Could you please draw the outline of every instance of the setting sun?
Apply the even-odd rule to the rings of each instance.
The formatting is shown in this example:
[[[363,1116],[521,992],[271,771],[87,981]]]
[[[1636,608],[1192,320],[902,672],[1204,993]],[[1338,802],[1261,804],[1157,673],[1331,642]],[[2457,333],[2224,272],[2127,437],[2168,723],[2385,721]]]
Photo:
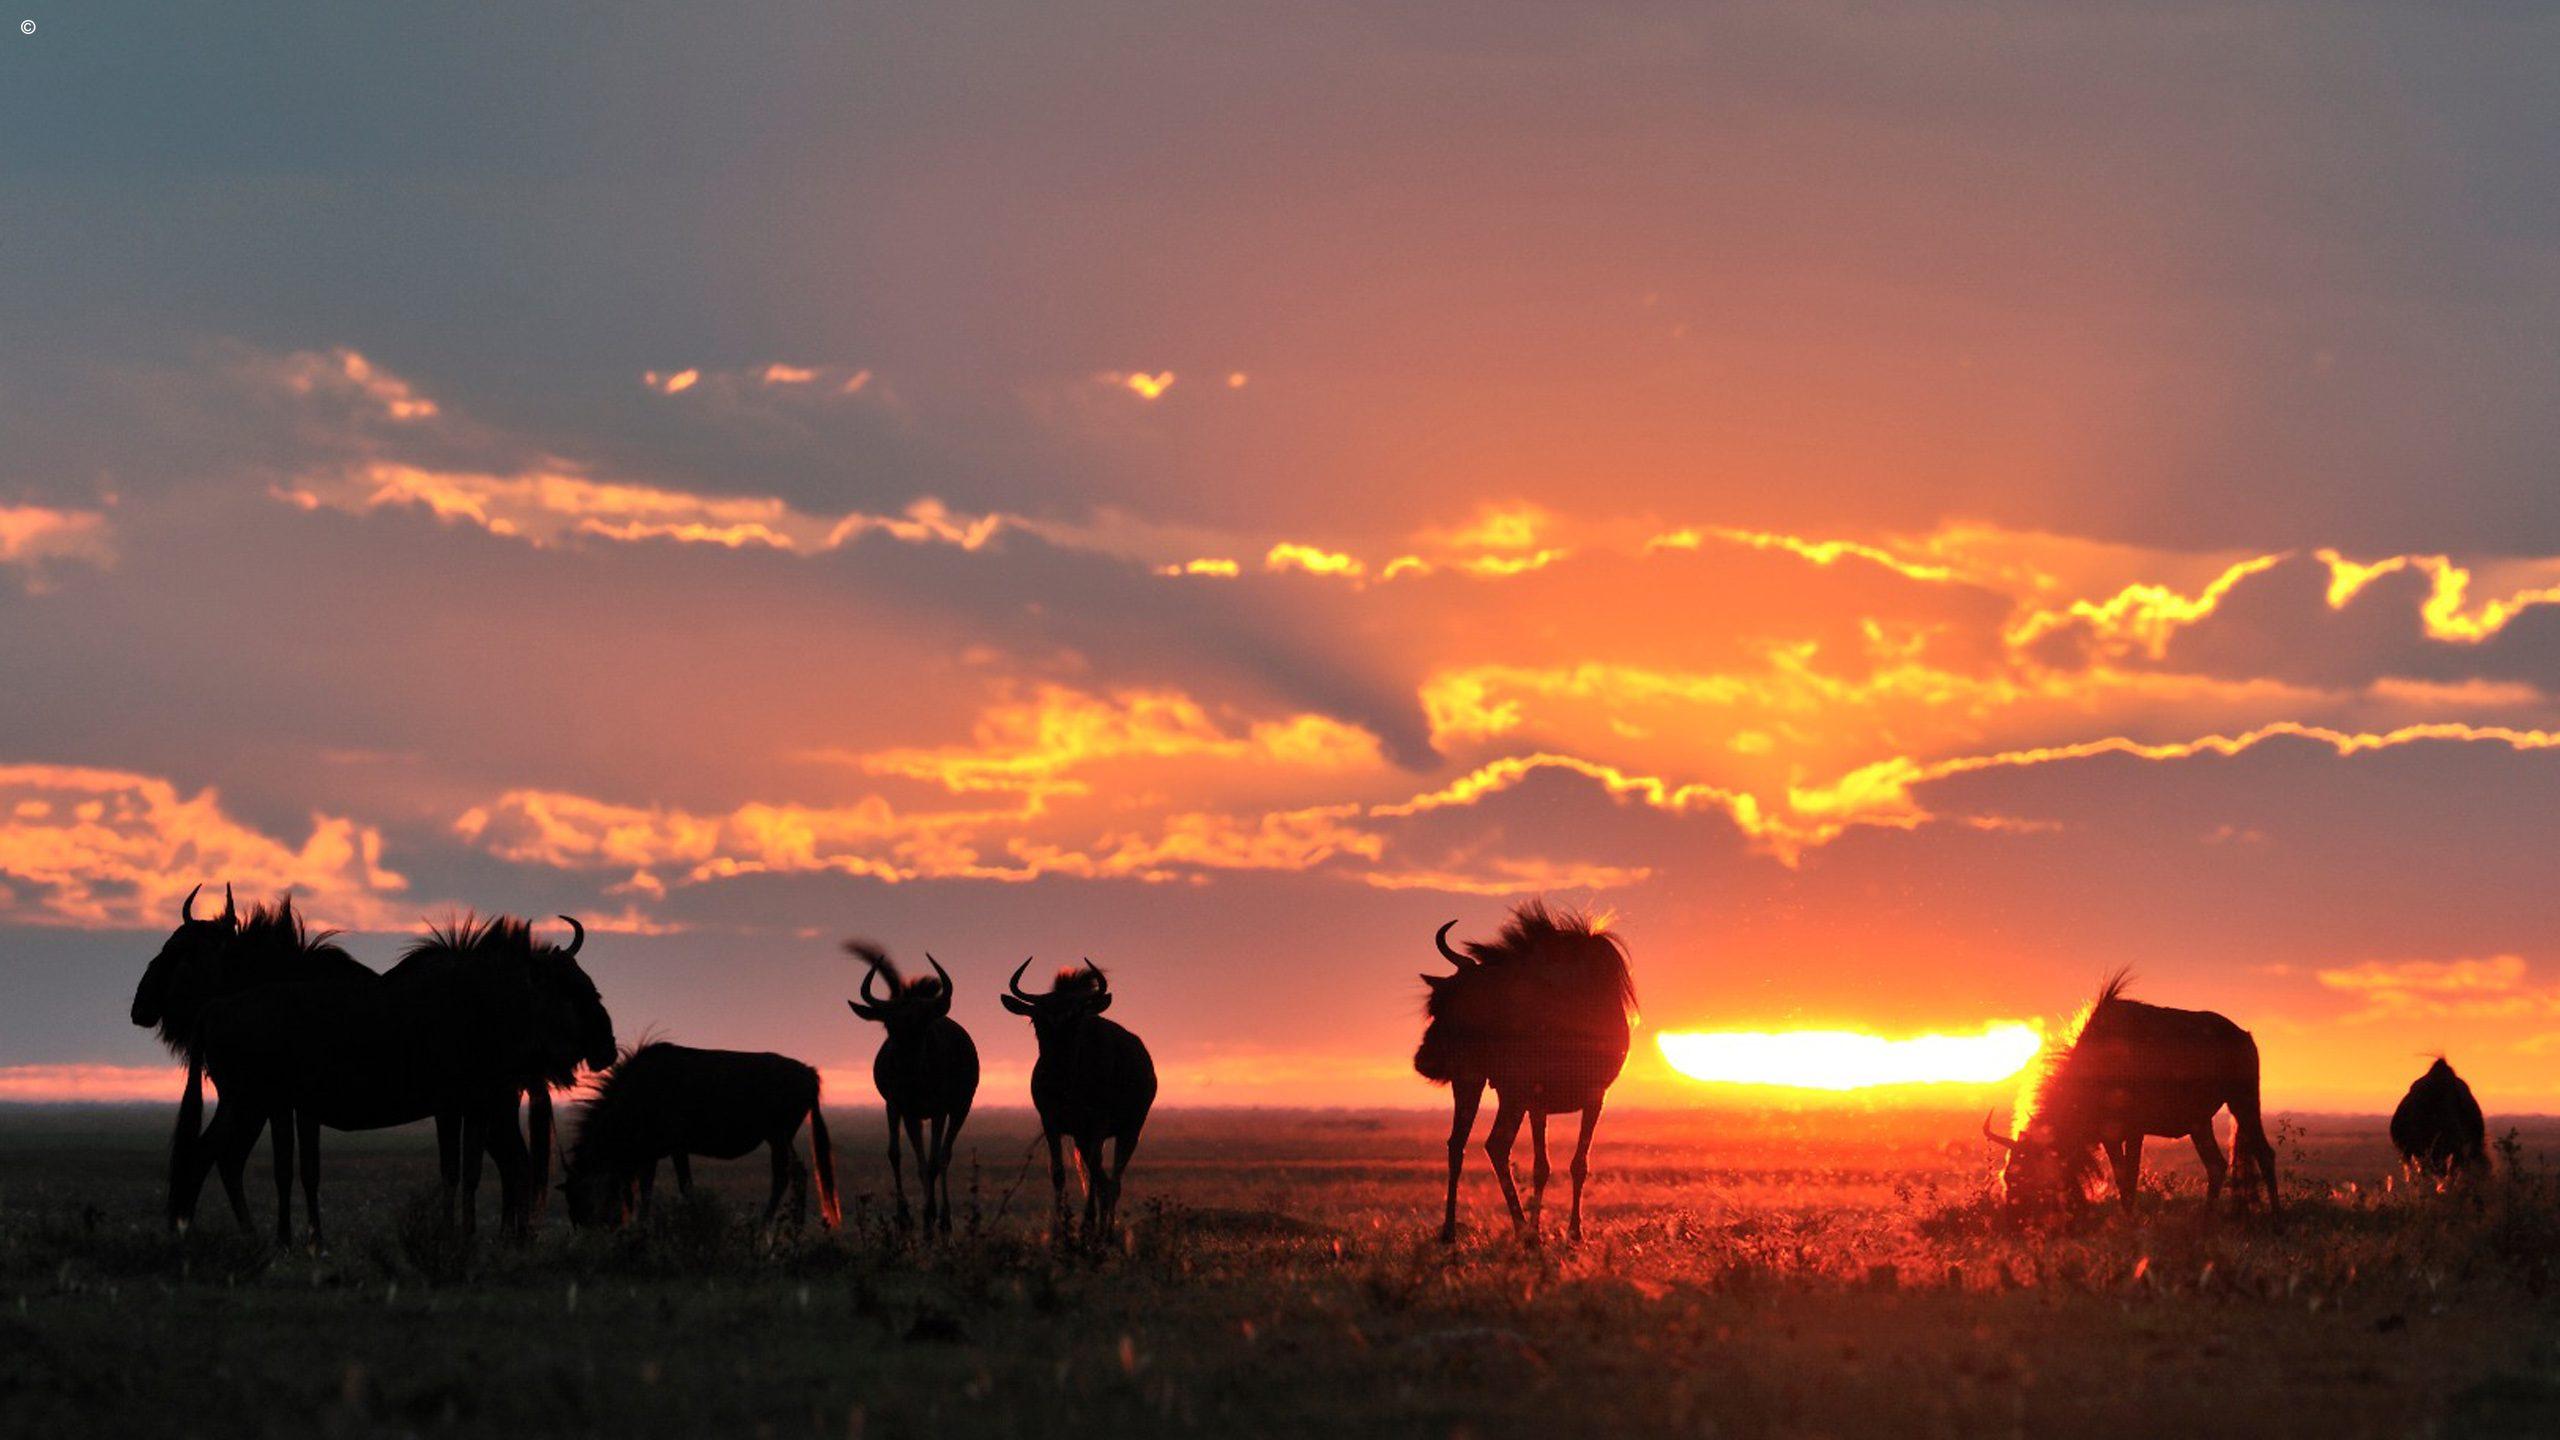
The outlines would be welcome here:
[[[2043,1045],[2040,1027],[2023,1022],[1995,1022],[1971,1034],[1928,1034],[1896,1039],[1858,1031],[1717,1032],[1675,1031],[1659,1033],[1656,1041],[1666,1061],[1677,1072],[1695,1081],[1841,1091],[1900,1084],[1992,1084],[2011,1079],[2027,1066]]]

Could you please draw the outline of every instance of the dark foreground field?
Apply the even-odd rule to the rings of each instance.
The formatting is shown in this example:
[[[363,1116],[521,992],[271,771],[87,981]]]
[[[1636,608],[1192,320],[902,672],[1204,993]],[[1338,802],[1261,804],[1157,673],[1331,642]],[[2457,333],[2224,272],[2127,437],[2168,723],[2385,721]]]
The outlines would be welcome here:
[[[662,1211],[648,1234],[572,1237],[558,1216],[531,1245],[456,1246],[431,1220],[429,1141],[419,1132],[330,1140],[331,1250],[281,1254],[237,1235],[215,1199],[201,1234],[177,1242],[156,1221],[158,1112],[0,1110],[0,1435],[426,1434],[972,1436],[1137,1435],[2379,1435],[2560,1434],[2560,1208],[2538,1169],[2560,1126],[2525,1125],[2521,1173],[2462,1196],[2390,1189],[2376,1122],[2316,1118],[2284,1130],[2290,1215],[2283,1225],[2202,1213],[2191,1158],[2169,1162],[2165,1196],[2129,1222],[2106,1212],[2055,1232],[2013,1234],[1980,1199],[1989,1164],[1970,1115],[1614,1114],[1604,1128],[1588,1243],[1533,1251],[1493,1229],[1480,1158],[1468,1181],[1473,1232],[1453,1254],[1430,1242],[1441,1129],[1424,1115],[1162,1115],[1131,1178],[1129,1236],[1109,1255],[1058,1254],[1045,1244],[1046,1176],[1023,1170],[1025,1116],[982,1116],[963,1148],[964,1234],[945,1247],[902,1244],[884,1224],[876,1118],[835,1117],[850,1202],[844,1235],[764,1236],[751,1225],[761,1165],[703,1165],[717,1195]],[[252,1178],[262,1225],[272,1202],[262,1155]]]

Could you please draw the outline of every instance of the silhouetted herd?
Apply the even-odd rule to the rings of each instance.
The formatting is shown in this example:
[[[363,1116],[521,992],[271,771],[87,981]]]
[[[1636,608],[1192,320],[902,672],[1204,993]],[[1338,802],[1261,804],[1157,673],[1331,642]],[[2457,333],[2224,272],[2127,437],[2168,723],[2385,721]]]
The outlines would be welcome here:
[[[648,1212],[660,1160],[689,1191],[691,1157],[738,1158],[765,1147],[773,1170],[764,1217],[804,1219],[813,1174],[823,1224],[839,1224],[841,1209],[816,1069],[790,1057],[650,1043],[620,1054],[601,995],[578,962],[586,931],[569,916],[567,942],[543,940],[520,918],[463,919],[429,929],[384,973],[367,968],[297,915],[289,896],[240,914],[227,887],[219,915],[197,915],[198,888],[138,986],[130,1013],[188,1063],[168,1170],[167,1217],[187,1227],[207,1174],[218,1174],[239,1224],[253,1227],[242,1172],[261,1132],[273,1134],[278,1241],[292,1243],[291,1194],[298,1167],[312,1243],[321,1239],[319,1133],[435,1121],[447,1219],[469,1230],[483,1155],[498,1169],[503,1226],[522,1233],[542,1214],[558,1147],[565,1207],[574,1225],[617,1225]],[[1579,1241],[1591,1146],[1602,1107],[1628,1056],[1636,1002],[1625,942],[1592,917],[1530,901],[1516,906],[1493,940],[1452,946],[1443,925],[1434,944],[1455,973],[1424,975],[1426,1023],[1414,1069],[1453,1093],[1441,1240],[1456,1239],[1462,1162],[1486,1088],[1497,1101],[1485,1148],[1516,1231],[1535,1242],[1550,1174],[1547,1118],[1578,1113],[1567,1235]],[[2103,1155],[2123,1205],[2133,1205],[2146,1137],[2189,1138],[2217,1200],[2228,1174],[2236,1203],[2258,1190],[2276,1207],[2276,1157],[2261,1120],[2258,1053],[2251,1035],[2222,1016],[2131,1001],[2119,973],[2029,1080],[2018,1133],[1984,1129],[2007,1153],[2001,1193],[2017,1210],[2083,1205]],[[1091,960],[1059,971],[1046,993],[1024,990],[1025,959],[999,1000],[1031,1023],[1039,1051],[1028,1085],[1049,1154],[1056,1237],[1113,1235],[1121,1184],[1158,1090],[1147,1046],[1104,1014],[1114,996]],[[946,968],[906,977],[877,944],[846,942],[865,968],[853,1014],[884,1029],[872,1074],[885,1106],[897,1225],[911,1227],[902,1151],[915,1153],[926,1234],[951,1232],[950,1164],[981,1078],[976,1045],[951,1012],[957,986]],[[2439,1177],[2486,1167],[2484,1119],[2470,1089],[2441,1058],[2412,1086],[2391,1121],[2391,1138],[2410,1166]],[[593,1084],[572,1143],[555,1147],[550,1092],[576,1084],[583,1067]],[[1524,1121],[1535,1152],[1525,1205],[1510,1160]],[[1067,1202],[1067,1146],[1085,1183],[1080,1227]],[[2236,1122],[2230,1158],[2215,1140],[2214,1117],[2227,1108]],[[219,1094],[210,1123],[202,1115],[207,1077]],[[810,1163],[796,1154],[802,1125],[810,1131]]]

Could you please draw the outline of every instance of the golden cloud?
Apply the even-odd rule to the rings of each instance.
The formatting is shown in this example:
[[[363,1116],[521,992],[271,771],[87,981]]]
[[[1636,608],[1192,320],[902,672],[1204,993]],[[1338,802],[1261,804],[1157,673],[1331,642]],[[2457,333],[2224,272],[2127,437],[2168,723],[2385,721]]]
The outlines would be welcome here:
[[[868,535],[879,534],[910,544],[940,544],[976,551],[992,541],[1005,523],[997,516],[959,516],[931,498],[917,500],[900,515],[810,515],[771,497],[708,495],[641,484],[601,481],[568,471],[491,474],[429,469],[381,460],[330,473],[306,476],[277,494],[294,505],[357,513],[386,508],[421,508],[448,522],[466,524],[538,546],[553,546],[581,537],[620,541],[654,540],[735,548],[765,548],[803,555],[829,552]]]
[[[184,896],[197,884],[233,884],[244,899],[291,889],[314,915],[336,925],[368,928],[405,923],[391,897],[406,889],[406,879],[383,865],[379,832],[347,819],[314,814],[311,832],[298,846],[257,831],[227,816],[211,788],[185,797],[166,779],[116,770],[21,763],[0,766],[0,915],[15,923],[101,928],[169,928]]]

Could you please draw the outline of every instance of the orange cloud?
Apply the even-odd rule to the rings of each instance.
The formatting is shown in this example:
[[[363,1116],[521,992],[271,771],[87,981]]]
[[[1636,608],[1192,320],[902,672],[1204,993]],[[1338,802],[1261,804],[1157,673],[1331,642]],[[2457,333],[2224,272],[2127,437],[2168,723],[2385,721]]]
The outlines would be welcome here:
[[[2076,600],[2061,608],[2029,610],[2010,626],[2006,636],[2012,645],[2023,650],[2049,634],[2074,625],[2084,625],[2103,654],[2138,653],[2154,660],[2164,658],[2174,633],[2211,615],[2231,590],[2250,577],[2274,567],[2287,557],[2270,553],[2231,564],[2197,593],[2187,594],[2165,585],[2149,583],[2130,584],[2104,601]]]
[[[1184,562],[1166,564],[1158,568],[1158,573],[1167,576],[1206,576],[1222,578],[1235,578],[1241,575],[1241,564],[1232,558],[1194,558]]]
[[[416,391],[405,379],[381,370],[359,352],[343,347],[324,352],[294,352],[274,364],[275,379],[289,392],[302,397],[331,396],[355,399],[387,419],[403,423],[433,419],[441,413],[436,403]]]
[[[2528,609],[2560,602],[2560,581],[2528,586],[2469,608],[2474,572],[2442,555],[2400,555],[2369,563],[2350,561],[2334,550],[2322,549],[2316,555],[2332,572],[2326,598],[2333,609],[2342,609],[2373,580],[2404,570],[2417,570],[2430,576],[2430,592],[2419,608],[2426,635],[2435,640],[2459,644],[2477,644],[2487,640]],[[2542,562],[2539,567],[2547,571],[2557,562]]]
[[[2369,962],[2317,971],[2319,984],[2358,999],[2364,1008],[2346,1018],[2351,1022],[2424,1019],[2538,1019],[2560,1014],[2560,988],[2532,985],[2524,959],[2511,953],[2486,957],[2433,961]]]
[[[1271,547],[1264,557],[1264,568],[1274,573],[1293,570],[1320,576],[1358,577],[1365,571],[1364,563],[1347,553],[1328,551],[1313,546],[1292,542],[1282,542]]]
[[[1153,373],[1139,372],[1106,372],[1097,377],[1101,383],[1126,390],[1144,400],[1153,401],[1162,397],[1175,383],[1177,378],[1174,372],[1167,370]]]
[[[580,537],[622,541],[657,540],[738,548],[768,548],[802,555],[828,552],[874,532],[912,544],[942,544],[975,551],[993,539],[1005,522],[998,516],[959,517],[931,498],[917,500],[901,515],[812,516],[772,497],[707,495],[641,484],[601,481],[571,472],[532,472],[506,475],[436,470],[380,460],[334,473],[311,475],[277,493],[292,504],[357,513],[384,508],[421,508],[442,519],[545,547]]]
[[[36,506],[0,506],[0,565],[22,566],[40,580],[42,567],[49,562],[72,561],[103,567],[112,560],[105,517],[96,511],[54,509]]]
[[[229,818],[211,788],[186,798],[166,779],[114,770],[48,765],[0,765],[0,915],[13,923],[102,928],[168,928],[186,892],[200,883],[233,884],[244,897],[293,889],[316,917],[352,928],[400,925],[408,918],[390,898],[407,888],[405,879],[383,865],[379,832],[346,819],[314,814],[311,833],[296,847]]]
[[[1333,771],[1376,769],[1381,763],[1379,741],[1367,731],[1312,713],[1250,724],[1235,734],[1194,699],[1174,691],[1127,690],[1101,697],[1049,684],[1027,698],[997,705],[980,714],[969,745],[886,750],[857,757],[857,763],[869,773],[929,781],[953,792],[1081,793],[1088,787],[1070,772],[1108,761],[1199,759]]]

